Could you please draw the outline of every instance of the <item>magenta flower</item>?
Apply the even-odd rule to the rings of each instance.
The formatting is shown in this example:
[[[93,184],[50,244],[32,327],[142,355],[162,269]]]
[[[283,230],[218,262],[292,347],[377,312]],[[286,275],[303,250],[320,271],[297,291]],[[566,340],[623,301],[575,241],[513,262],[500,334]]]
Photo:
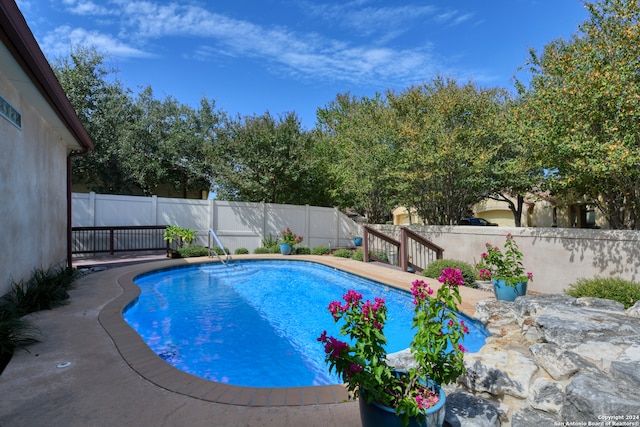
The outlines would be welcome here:
[[[455,285],[460,286],[464,285],[464,278],[462,274],[461,270],[448,267],[450,268],[443,269],[441,275],[438,279],[438,281],[448,286],[452,286]]]
[[[331,357],[336,359],[339,358],[343,351],[347,350],[349,346],[346,342],[340,341],[333,337],[329,337],[325,342],[325,353]]]
[[[481,268],[479,271],[479,278],[482,280],[490,280],[491,278],[491,272],[487,269]]]
[[[527,278],[530,280],[534,279],[533,278],[533,274],[532,272],[528,272],[527,274]]]
[[[461,352],[465,353],[469,351],[461,344],[458,344],[458,348]]]
[[[462,326],[463,333],[468,334],[470,331],[468,327],[465,323],[464,320],[461,320],[460,322],[461,328]]]
[[[333,315],[334,321],[338,321],[339,315],[343,308],[342,307],[339,301],[332,301],[329,305],[328,309],[331,314]]]
[[[346,293],[348,294],[343,295],[343,299],[347,304],[352,305],[357,304],[362,298],[362,294],[361,294],[354,290],[350,290]]]

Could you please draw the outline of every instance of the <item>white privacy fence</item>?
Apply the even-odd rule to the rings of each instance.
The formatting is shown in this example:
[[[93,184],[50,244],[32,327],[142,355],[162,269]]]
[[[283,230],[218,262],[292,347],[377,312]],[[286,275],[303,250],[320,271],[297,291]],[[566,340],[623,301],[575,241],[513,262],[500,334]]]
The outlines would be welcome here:
[[[270,236],[279,237],[282,231],[288,227],[295,233],[303,236],[304,240],[299,246],[313,247],[321,245],[334,246],[352,246],[351,235],[361,235],[360,226],[345,215],[336,208],[261,203],[233,202],[213,200],[178,199],[156,197],[106,195],[91,193],[72,193],[72,227],[176,225],[180,227],[194,229],[197,233],[195,244],[206,246],[208,230],[213,229],[225,247],[232,251],[242,247],[251,250],[262,246],[262,240]]]

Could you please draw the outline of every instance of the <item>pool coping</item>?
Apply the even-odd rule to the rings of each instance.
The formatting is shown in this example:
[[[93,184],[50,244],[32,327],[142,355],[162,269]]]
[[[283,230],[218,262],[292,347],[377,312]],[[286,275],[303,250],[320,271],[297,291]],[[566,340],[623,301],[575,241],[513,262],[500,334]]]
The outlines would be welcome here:
[[[348,401],[348,392],[344,385],[305,386],[301,387],[263,388],[239,386],[212,381],[182,371],[172,366],[151,350],[138,333],[126,323],[122,313],[140,294],[140,290],[133,280],[136,276],[154,270],[203,263],[219,263],[217,259],[204,257],[161,261],[118,269],[123,271],[115,279],[124,292],[102,307],[98,315],[98,320],[113,342],[117,350],[125,362],[142,377],[165,390],[206,401],[241,406],[271,407],[276,406],[298,406],[332,404]],[[416,275],[388,268],[335,257],[313,256],[297,256],[286,256],[287,260],[311,261],[374,280],[396,288],[408,290],[412,281],[416,279]],[[468,296],[475,301],[489,298],[490,294],[468,288],[461,288],[464,303],[459,307],[467,316],[472,316],[475,309],[473,304],[465,300],[465,294],[475,291]],[[233,256],[237,259],[284,259],[281,255]],[[437,281],[420,277],[438,287]]]

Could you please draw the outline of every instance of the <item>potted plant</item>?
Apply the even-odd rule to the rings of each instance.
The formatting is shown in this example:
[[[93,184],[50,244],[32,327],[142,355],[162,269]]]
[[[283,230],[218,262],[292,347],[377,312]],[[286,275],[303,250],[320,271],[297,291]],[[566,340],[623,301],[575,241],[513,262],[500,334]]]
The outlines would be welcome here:
[[[195,239],[197,233],[195,230],[172,225],[165,228],[164,239],[169,242],[170,248],[167,254],[168,257],[179,257],[178,249],[183,247],[185,242],[190,245]],[[176,242],[177,247],[173,247],[174,242]]]
[[[361,236],[355,235],[351,232],[349,232],[349,235],[352,239],[354,246],[359,247],[362,245],[362,241],[363,239]]]
[[[492,282],[496,299],[508,301],[514,301],[516,297],[525,295],[527,290],[528,281],[533,279],[533,275],[530,271],[526,273],[522,263],[523,256],[518,247],[511,233],[507,234],[503,252],[496,246],[486,243],[486,252],[482,253],[480,262],[477,265],[480,279],[485,280],[491,280]]]
[[[360,410],[363,427],[378,425],[390,426],[397,425],[443,425],[445,412],[445,394],[441,386],[453,382],[464,372],[463,356],[466,349],[461,345],[468,330],[463,320],[458,320],[457,305],[461,300],[458,287],[465,283],[461,271],[447,267],[438,279],[442,284],[434,295],[434,290],[422,280],[413,281],[412,291],[415,314],[412,326],[416,331],[409,348],[417,365],[405,371],[396,370],[387,363],[386,342],[384,327],[387,316],[387,308],[383,299],[377,298],[363,302],[361,294],[353,290],[348,291],[343,297],[344,302],[332,301],[328,308],[335,322],[342,320],[341,334],[349,338],[348,342],[329,337],[325,330],[317,340],[323,344],[330,370],[336,372],[346,384],[350,398],[359,397]]]
[[[299,236],[292,232],[290,228],[287,227],[281,234],[280,245],[281,254],[286,255],[291,254],[295,245],[303,241],[303,237]]]

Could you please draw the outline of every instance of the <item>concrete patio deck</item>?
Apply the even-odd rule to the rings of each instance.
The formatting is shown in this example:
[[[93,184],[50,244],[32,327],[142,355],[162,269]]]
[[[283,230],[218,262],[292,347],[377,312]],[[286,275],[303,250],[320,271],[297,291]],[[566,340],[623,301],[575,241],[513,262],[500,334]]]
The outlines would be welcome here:
[[[143,258],[142,264],[123,259],[112,263],[87,259],[75,264],[94,265],[112,265],[107,270],[86,275],[78,281],[67,306],[31,314],[29,318],[42,332],[42,342],[29,347],[31,353],[17,352],[0,378],[0,423],[1,427],[30,426],[300,426],[308,427],[334,425],[348,427],[361,425],[357,402],[320,403],[323,387],[309,387],[277,390],[277,398],[265,395],[263,389],[234,390],[233,395],[221,391],[228,386],[197,378],[177,370],[143,348],[136,339],[130,340],[132,330],[125,325],[118,314],[132,298],[130,282],[133,276],[147,270],[202,261],[208,259],[168,260],[162,257]],[[296,256],[295,258],[317,261],[395,286],[409,288],[416,275],[383,267],[335,257]],[[493,297],[488,293],[463,287],[461,291],[463,298],[462,312],[473,315],[475,302]],[[316,389],[310,403],[307,389]],[[266,255],[259,258],[282,257]]]

